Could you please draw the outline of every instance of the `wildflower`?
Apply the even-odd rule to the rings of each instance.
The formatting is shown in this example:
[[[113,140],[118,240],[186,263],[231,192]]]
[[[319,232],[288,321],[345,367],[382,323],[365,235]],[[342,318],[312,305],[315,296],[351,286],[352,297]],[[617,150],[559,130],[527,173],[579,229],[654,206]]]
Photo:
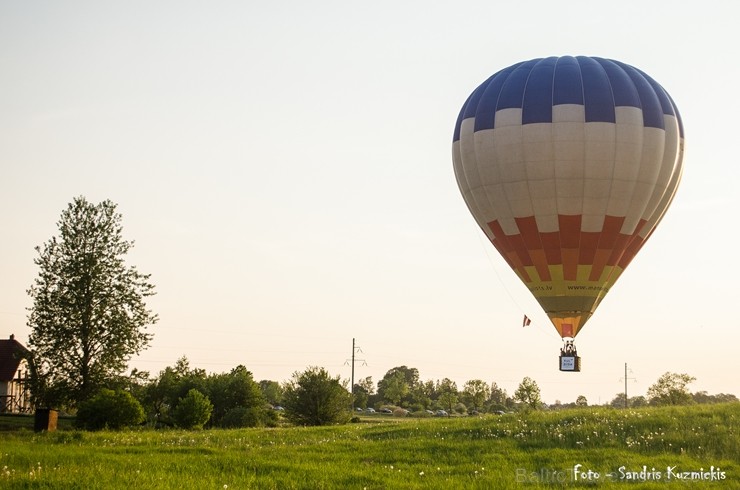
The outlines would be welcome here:
[[[424,474],[424,471],[422,471],[418,474],[421,476],[425,475]]]

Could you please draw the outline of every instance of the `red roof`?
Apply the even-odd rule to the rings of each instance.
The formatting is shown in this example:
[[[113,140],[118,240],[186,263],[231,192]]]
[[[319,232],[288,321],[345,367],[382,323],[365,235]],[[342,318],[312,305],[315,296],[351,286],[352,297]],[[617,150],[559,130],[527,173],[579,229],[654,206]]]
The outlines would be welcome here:
[[[11,335],[9,339],[4,339],[0,340],[0,381],[8,382],[12,380],[22,359],[29,351]]]

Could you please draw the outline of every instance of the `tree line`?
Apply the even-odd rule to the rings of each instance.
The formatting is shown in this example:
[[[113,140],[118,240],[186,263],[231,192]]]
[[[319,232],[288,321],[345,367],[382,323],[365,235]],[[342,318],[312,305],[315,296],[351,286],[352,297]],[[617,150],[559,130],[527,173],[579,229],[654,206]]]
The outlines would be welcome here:
[[[128,375],[123,374],[129,359],[147,347],[153,336],[148,330],[159,318],[146,306],[146,299],[156,293],[148,275],[125,263],[125,256],[134,244],[122,238],[122,219],[115,204],[107,200],[94,205],[80,195],[67,206],[57,224],[60,233],[36,249],[39,274],[28,291],[32,304],[27,321],[32,330],[29,340],[30,389],[34,406],[64,410],[76,414],[79,425],[88,429],[111,428],[147,423],[155,427],[236,427],[274,425],[283,419],[300,426],[347,422],[358,411],[371,409],[416,416],[492,413],[588,405],[584,395],[571,404],[556,403],[548,407],[542,402],[537,382],[526,376],[511,396],[496,384],[477,379],[469,380],[461,387],[448,378],[422,381],[416,368],[404,366],[392,367],[375,386],[370,376],[352,386],[320,367],[310,367],[285,382],[267,380],[255,381],[251,372],[240,364],[227,373],[207,374],[205,370],[191,367],[185,356],[153,377],[148,373],[135,370]],[[610,404],[616,406],[699,403],[738,401],[734,395],[709,395],[705,392],[690,394],[687,386],[695,379],[687,374],[666,373],[648,390],[647,397],[625,398],[619,393]]]
[[[511,396],[494,382],[490,383],[477,379],[466,381],[461,389],[449,378],[422,381],[416,368],[404,366],[393,367],[375,386],[371,377],[361,378],[350,391],[347,381],[331,375],[324,368],[310,367],[284,382],[269,380],[255,381],[251,372],[242,364],[225,373],[208,374],[205,370],[191,367],[187,358],[183,357],[154,377],[134,370],[131,375],[114,380],[90,399],[80,403],[77,413],[78,424],[89,429],[144,424],[157,428],[178,427],[187,429],[274,426],[286,422],[298,425],[322,425],[348,422],[358,412],[384,412],[403,417],[458,416],[538,410],[558,410],[588,406],[587,398],[581,394],[574,402],[546,404],[541,400],[539,387],[534,379],[525,377]],[[631,397],[625,405],[623,392],[605,405],[617,408],[628,407],[736,402],[738,397],[728,394],[709,395],[705,392],[690,393],[688,386],[695,379],[687,374],[665,373],[648,389],[647,396]]]

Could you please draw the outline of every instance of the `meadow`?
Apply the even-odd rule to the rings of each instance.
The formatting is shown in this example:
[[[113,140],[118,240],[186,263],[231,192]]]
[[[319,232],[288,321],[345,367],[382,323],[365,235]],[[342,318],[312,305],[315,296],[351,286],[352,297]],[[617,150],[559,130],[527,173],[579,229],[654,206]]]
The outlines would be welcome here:
[[[99,489],[131,488],[146,489],[467,489],[548,488],[740,488],[740,403],[631,409],[598,407],[546,412],[422,419],[379,416],[363,418],[360,423],[326,427],[290,427],[193,431],[141,429],[122,431],[82,432],[69,429],[37,434],[23,427],[0,431],[0,488]]]

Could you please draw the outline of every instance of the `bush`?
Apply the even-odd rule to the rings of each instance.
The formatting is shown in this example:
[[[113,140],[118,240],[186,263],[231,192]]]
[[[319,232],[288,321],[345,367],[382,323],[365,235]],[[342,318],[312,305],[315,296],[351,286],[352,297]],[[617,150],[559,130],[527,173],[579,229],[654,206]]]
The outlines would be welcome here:
[[[233,369],[228,373],[211,375],[206,380],[206,394],[213,405],[213,409],[209,426],[224,426],[224,417],[232,410],[242,407],[250,410],[249,420],[238,422],[238,426],[254,426],[261,425],[266,418],[266,402],[259,386],[253,379],[252,374],[245,367],[240,365]],[[233,419],[228,424],[235,423]],[[238,414],[244,411],[239,411],[234,414]]]
[[[180,398],[173,414],[175,422],[179,427],[186,429],[200,429],[209,419],[213,410],[213,406],[208,398],[199,391],[195,389],[191,389],[184,398]]]
[[[286,414],[290,421],[297,425],[328,425],[348,422],[352,415],[349,409],[352,400],[350,392],[340,383],[339,377],[331,377],[325,369],[316,367],[311,367],[301,373],[295,372],[292,380],[286,384],[284,399]]]
[[[88,430],[117,429],[140,424],[145,420],[145,414],[142,405],[129,393],[122,390],[115,391],[108,389],[103,389],[90,399],[80,404],[77,414],[76,422],[77,426]]]
[[[221,420],[221,427],[226,428],[255,427],[263,425],[262,414],[265,410],[254,407],[242,407],[244,406],[234,408],[225,413]]]
[[[230,410],[221,418],[220,425],[223,428],[260,427],[266,426],[269,427],[277,427],[279,418],[278,412],[274,410],[269,410],[263,407],[252,407],[240,406]]]

